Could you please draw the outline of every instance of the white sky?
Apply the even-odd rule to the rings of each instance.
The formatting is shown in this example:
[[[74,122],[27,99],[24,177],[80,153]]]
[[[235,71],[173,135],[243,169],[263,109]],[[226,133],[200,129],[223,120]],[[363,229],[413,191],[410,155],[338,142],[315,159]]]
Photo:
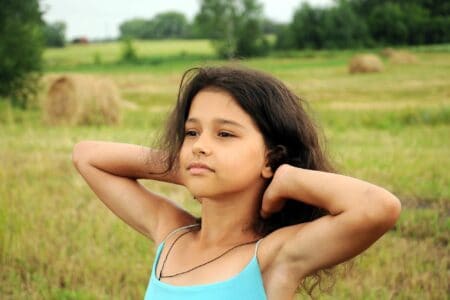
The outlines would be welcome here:
[[[121,0],[39,0],[41,9],[45,11],[44,18],[45,22],[63,21],[67,24],[66,34],[66,38],[70,40],[75,37],[84,36],[90,39],[101,38],[116,38],[119,34],[119,26],[123,21],[138,17],[149,19],[159,13],[169,11],[177,11],[183,13],[191,21],[199,9],[199,0],[167,0],[163,1],[149,0],[129,0],[125,1]],[[264,14],[272,20],[287,23],[291,21],[294,10],[304,1],[308,2],[314,6],[322,6],[331,4],[334,0],[258,0],[264,7]]]

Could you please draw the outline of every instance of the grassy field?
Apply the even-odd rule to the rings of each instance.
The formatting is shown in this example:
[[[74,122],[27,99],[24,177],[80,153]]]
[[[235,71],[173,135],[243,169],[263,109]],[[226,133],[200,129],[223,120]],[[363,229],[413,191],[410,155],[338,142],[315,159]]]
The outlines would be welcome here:
[[[112,63],[116,61],[120,58],[123,47],[122,43],[113,42],[105,43],[86,45],[73,45],[69,47],[48,49],[44,54],[44,58],[47,68],[51,68],[60,67],[65,69],[82,65],[88,65],[93,64],[97,66],[99,65]],[[213,56],[213,49],[210,43],[205,40],[163,40],[161,41],[148,41],[144,42],[136,41],[132,43],[138,57],[146,57],[154,60],[158,58],[172,58],[178,56]]]
[[[182,72],[191,66],[226,63],[214,58],[210,45],[205,41],[166,41],[135,44],[141,61],[137,64],[119,64],[120,48],[118,44],[75,46],[45,51],[46,78],[65,73],[87,73],[109,78],[117,84],[123,99],[136,105],[137,109],[125,109],[122,124],[114,126],[51,127],[43,123],[40,109],[21,112],[0,101],[0,299],[143,299],[154,254],[152,243],[132,230],[116,217],[98,200],[72,166],[71,149],[76,142],[85,139],[95,139],[151,145],[155,134],[163,125],[164,117],[174,102]],[[310,103],[310,111],[322,126],[328,141],[328,149],[340,172],[386,187],[402,200],[403,210],[398,225],[354,261],[354,266],[347,274],[336,276],[337,283],[330,295],[322,295],[319,299],[448,299],[450,208],[450,46],[409,48],[418,58],[418,63],[401,65],[386,63],[384,72],[376,74],[350,75],[347,71],[347,61],[355,51],[341,51],[276,53],[269,57],[236,62],[274,74]],[[194,213],[199,213],[199,207],[184,189],[156,182],[145,182],[146,186],[175,199]]]

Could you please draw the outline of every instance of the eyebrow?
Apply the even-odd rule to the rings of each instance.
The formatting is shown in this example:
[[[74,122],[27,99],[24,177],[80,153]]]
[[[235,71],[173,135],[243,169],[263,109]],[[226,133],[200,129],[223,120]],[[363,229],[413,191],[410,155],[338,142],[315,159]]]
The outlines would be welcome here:
[[[228,125],[232,125],[245,129],[245,127],[239,123],[235,121],[221,118],[216,118],[212,120],[214,124],[215,123]],[[190,122],[191,123],[200,123],[200,121],[196,118],[189,118],[186,122],[186,123]]]

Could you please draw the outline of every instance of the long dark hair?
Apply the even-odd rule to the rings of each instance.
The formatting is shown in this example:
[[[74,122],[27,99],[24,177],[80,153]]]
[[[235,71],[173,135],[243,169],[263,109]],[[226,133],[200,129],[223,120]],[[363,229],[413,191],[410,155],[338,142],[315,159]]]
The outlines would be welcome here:
[[[185,125],[191,104],[196,94],[204,88],[211,87],[221,89],[232,95],[240,107],[250,115],[261,132],[269,152],[268,160],[273,173],[282,164],[289,164],[300,168],[330,172],[336,172],[325,152],[324,143],[322,132],[311,117],[306,111],[307,103],[288,89],[282,82],[267,74],[254,70],[238,67],[209,67],[189,69],[184,73],[180,85],[177,103],[168,120],[165,134],[162,141],[162,147],[167,153],[166,167],[168,172],[178,167],[178,156],[184,139]],[[255,220],[255,229],[259,234],[266,235],[279,228],[300,223],[312,221],[329,213],[323,209],[294,200],[287,200],[282,210],[265,219]],[[320,283],[320,274],[316,273],[319,278]]]

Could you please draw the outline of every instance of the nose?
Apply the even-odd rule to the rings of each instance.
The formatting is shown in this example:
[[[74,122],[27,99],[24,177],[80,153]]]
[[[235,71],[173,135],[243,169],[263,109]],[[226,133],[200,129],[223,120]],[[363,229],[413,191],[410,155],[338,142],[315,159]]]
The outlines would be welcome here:
[[[203,155],[207,156],[211,154],[211,148],[209,144],[208,139],[206,136],[206,134],[201,134],[192,146],[192,150],[193,154],[198,155]]]

